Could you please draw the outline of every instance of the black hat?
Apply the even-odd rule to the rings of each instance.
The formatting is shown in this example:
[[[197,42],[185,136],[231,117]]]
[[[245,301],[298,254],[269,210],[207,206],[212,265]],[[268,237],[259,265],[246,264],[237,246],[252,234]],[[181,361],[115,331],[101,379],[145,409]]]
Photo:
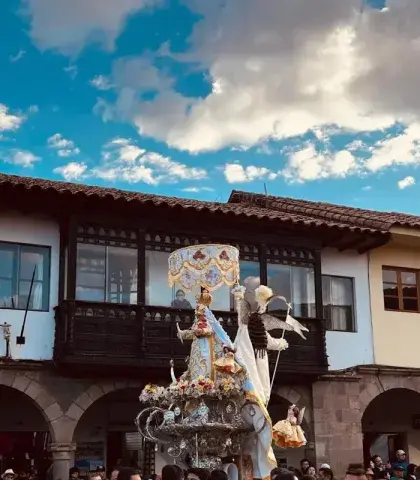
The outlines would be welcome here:
[[[102,464],[100,467],[99,465],[96,469],[96,472],[105,472],[106,470],[104,466]]]

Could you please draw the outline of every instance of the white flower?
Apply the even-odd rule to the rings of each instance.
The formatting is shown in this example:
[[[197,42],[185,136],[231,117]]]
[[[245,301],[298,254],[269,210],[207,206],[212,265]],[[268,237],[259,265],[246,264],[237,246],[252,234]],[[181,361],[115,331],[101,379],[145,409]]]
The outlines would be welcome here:
[[[281,351],[282,351],[286,350],[289,346],[288,342],[283,338],[279,339],[279,346],[278,350]]]

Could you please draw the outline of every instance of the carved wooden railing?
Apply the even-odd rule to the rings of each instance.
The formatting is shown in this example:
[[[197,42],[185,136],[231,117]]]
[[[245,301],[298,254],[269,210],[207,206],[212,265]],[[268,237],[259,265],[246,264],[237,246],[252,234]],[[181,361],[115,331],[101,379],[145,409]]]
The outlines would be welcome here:
[[[181,310],[165,307],[111,304],[75,301],[64,301],[56,308],[56,325],[55,360],[60,363],[79,364],[90,364],[97,363],[106,366],[126,365],[151,368],[161,367],[167,369],[169,359],[174,359],[177,370],[185,366],[185,359],[189,354],[190,342],[181,343],[176,336],[177,328],[175,324],[179,323],[181,329],[190,328],[195,314],[192,310]],[[309,329],[306,342],[294,333],[286,332],[286,339],[289,343],[289,349],[281,353],[278,372],[318,374],[327,370],[327,361],[325,347],[325,325],[323,320],[315,319],[298,319]],[[220,320],[231,339],[235,337],[237,326],[236,312],[214,311],[215,317]],[[270,353],[270,363],[274,366],[276,353]],[[278,338],[282,333],[273,331],[272,335]]]

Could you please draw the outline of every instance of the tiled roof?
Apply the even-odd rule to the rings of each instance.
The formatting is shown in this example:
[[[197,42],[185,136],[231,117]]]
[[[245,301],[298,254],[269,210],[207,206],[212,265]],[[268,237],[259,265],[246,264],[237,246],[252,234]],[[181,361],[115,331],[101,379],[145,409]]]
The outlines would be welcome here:
[[[338,206],[271,197],[268,198],[278,203],[269,206],[264,203],[260,205],[259,195],[250,196],[241,192],[233,192],[228,203],[212,202],[161,196],[130,191],[65,182],[10,175],[0,174],[0,202],[2,188],[13,187],[36,193],[54,192],[63,195],[79,197],[84,197],[88,199],[107,199],[129,203],[148,204],[159,206],[175,207],[203,211],[269,220],[311,227],[321,227],[363,233],[380,233],[386,231],[382,227],[382,223],[377,222],[349,221],[349,215],[344,215],[344,210],[358,210]],[[330,209],[343,209],[342,214],[335,213]],[[378,212],[369,212],[373,215],[378,215]]]
[[[277,197],[268,195],[251,193],[233,190],[228,201],[230,204],[254,206],[286,214],[294,214],[313,219],[321,220],[327,222],[335,222],[352,227],[359,227],[363,229],[369,229],[385,233],[390,231],[391,227],[405,227],[420,228],[420,216],[413,215],[394,212],[385,212],[363,209],[320,202],[315,202],[284,197]]]

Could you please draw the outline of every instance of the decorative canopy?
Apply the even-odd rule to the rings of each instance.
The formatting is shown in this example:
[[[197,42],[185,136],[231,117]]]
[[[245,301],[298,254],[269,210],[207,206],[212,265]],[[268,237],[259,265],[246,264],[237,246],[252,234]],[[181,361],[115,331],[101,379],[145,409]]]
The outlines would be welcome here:
[[[231,245],[211,244],[204,245],[196,245],[178,249],[171,254],[168,261],[169,266],[168,279],[171,287],[175,284],[180,284],[187,292],[197,286],[203,287],[211,291],[215,290],[223,284],[230,286],[235,285],[239,280],[239,250]]]

